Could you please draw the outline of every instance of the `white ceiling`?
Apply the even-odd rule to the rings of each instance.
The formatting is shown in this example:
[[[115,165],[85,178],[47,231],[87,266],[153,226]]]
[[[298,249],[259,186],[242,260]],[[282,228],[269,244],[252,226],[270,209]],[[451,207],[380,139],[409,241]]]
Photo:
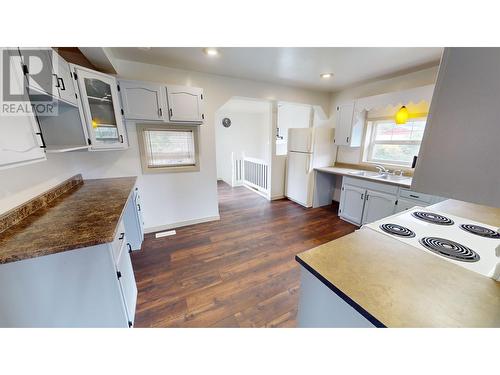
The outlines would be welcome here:
[[[393,76],[438,64],[443,48],[433,48],[353,47],[296,48],[290,47],[235,47],[219,48],[220,55],[214,57],[206,56],[201,47],[171,48],[129,48],[108,48],[116,58],[166,66],[182,69],[275,83],[314,90],[333,91],[366,81]],[[325,72],[334,72],[334,77],[327,80],[320,78],[320,74]]]

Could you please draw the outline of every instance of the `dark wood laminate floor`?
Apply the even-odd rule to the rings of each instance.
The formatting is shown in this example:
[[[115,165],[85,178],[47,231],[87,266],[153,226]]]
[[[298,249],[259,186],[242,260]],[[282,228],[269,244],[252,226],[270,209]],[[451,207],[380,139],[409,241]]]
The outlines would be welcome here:
[[[141,252],[133,252],[132,258],[138,289],[138,296],[135,327],[295,327],[299,285],[299,264],[293,259],[296,254],[352,232],[356,227],[339,219],[336,205],[314,209],[306,209],[286,199],[270,202],[244,187],[232,188],[224,183],[218,183],[219,203],[221,220],[177,229],[176,236],[155,239],[153,234],[146,235]]]

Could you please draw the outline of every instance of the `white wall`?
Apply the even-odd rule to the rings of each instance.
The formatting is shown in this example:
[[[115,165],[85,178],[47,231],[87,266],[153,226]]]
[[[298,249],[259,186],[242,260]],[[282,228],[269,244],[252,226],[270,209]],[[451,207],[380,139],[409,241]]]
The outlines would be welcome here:
[[[188,173],[142,174],[139,157],[136,131],[134,122],[127,123],[130,149],[122,151],[98,152],[83,152],[53,156],[49,155],[48,161],[33,165],[21,167],[10,170],[0,171],[0,205],[2,212],[44,191],[73,174],[80,172],[84,178],[97,178],[135,175],[140,177],[138,183],[142,193],[145,227],[152,229],[167,226],[175,226],[180,223],[214,218],[218,216],[216,181],[215,135],[214,126],[216,110],[231,98],[237,96],[315,104],[322,106],[325,111],[329,111],[330,97],[327,93],[309,91],[266,83],[225,77],[121,60],[116,60],[116,69],[119,77],[201,87],[205,89],[205,122],[200,129],[200,171]]]
[[[252,111],[252,108],[245,108],[245,104],[238,100],[241,104],[238,105],[239,109],[231,108],[231,101],[216,112],[215,130],[216,140],[217,178],[231,184],[232,174],[232,165],[231,154],[234,153],[236,157],[246,156],[261,159],[269,162],[270,150],[269,134],[271,130],[271,103],[262,102],[262,110],[258,111]],[[226,117],[231,119],[231,127],[225,128],[222,124],[222,119]]]
[[[346,89],[332,94],[330,106],[330,116],[333,122],[335,122],[335,114],[337,105],[354,100],[359,98],[408,89],[427,85],[435,83],[437,76],[438,66],[437,66],[388,79],[376,81]],[[361,160],[361,148],[352,148],[344,146],[339,146],[337,154],[337,162],[353,164],[358,164]]]

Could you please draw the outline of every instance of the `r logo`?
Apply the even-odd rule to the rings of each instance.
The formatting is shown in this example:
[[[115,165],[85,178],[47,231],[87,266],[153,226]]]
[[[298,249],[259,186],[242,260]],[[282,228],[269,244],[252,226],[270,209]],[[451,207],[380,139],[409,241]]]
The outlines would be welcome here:
[[[27,81],[25,80],[23,85],[23,92],[18,92],[11,83],[13,75],[11,61],[11,59],[19,60],[19,51],[16,49],[3,49],[3,70],[2,74],[3,90],[3,101],[22,101],[26,99],[26,94],[30,94],[30,102],[47,102],[47,96],[41,93],[46,93],[53,96],[56,89],[53,83],[53,73],[52,60],[53,54],[51,49],[22,49],[22,62],[25,66]]]

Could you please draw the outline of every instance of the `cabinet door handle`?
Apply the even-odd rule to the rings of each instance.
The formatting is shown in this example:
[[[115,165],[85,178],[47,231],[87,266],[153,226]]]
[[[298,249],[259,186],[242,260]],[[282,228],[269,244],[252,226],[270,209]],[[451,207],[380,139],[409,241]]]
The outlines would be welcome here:
[[[60,86],[57,87],[60,87],[62,91],[65,91],[65,89],[66,91],[64,82],[63,78],[59,77],[57,78],[58,82],[59,84],[60,82]]]
[[[173,115],[173,112],[171,108],[170,107],[169,112],[170,117],[174,116]]]
[[[40,145],[40,149],[41,148],[45,149],[46,147],[46,145],[42,132],[36,132],[38,133],[34,133],[39,136],[42,143],[42,145]]]
[[[347,137],[346,140],[347,143],[349,143],[349,137]]]
[[[132,251],[131,244],[129,243],[127,243],[128,251],[129,254],[133,252]]]
[[[370,195],[366,194],[366,200],[368,200],[369,196]]]
[[[54,76],[56,80],[56,84],[55,86],[56,88],[60,88],[61,86],[60,87],[59,76],[58,78],[57,74],[53,73],[52,75]]]
[[[123,232],[121,233],[120,234],[120,235],[118,239],[121,240],[123,240],[125,235],[125,233]]]
[[[118,136],[120,137],[120,143],[124,143],[123,136],[123,135]]]
[[[140,204],[137,204],[138,211],[141,211],[141,207]]]
[[[419,198],[419,196],[417,195],[411,194],[408,196],[415,198]]]
[[[364,194],[361,194],[361,200],[364,200]]]
[[[162,117],[162,110],[163,109],[159,108],[159,117]]]

